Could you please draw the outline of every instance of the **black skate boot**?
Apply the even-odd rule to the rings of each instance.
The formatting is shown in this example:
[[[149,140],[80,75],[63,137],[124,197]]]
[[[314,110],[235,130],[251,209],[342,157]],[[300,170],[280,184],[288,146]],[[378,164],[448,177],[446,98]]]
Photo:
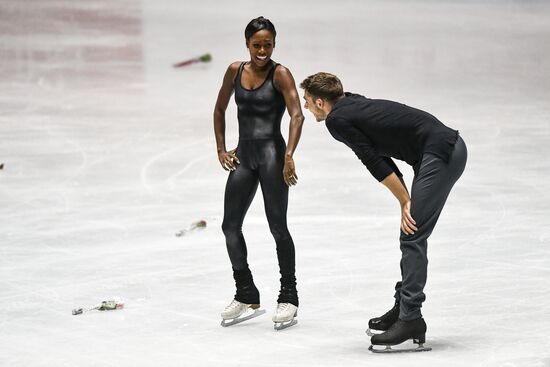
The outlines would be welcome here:
[[[419,318],[411,321],[404,321],[399,319],[384,333],[372,336],[370,350],[374,352],[401,352],[424,351],[428,351],[432,348],[427,348],[422,345],[425,343],[426,324],[423,318]],[[391,349],[391,346],[398,345],[410,339],[412,339],[414,343],[420,345],[416,348],[404,349]],[[385,349],[375,349],[374,346],[385,346]]]
[[[402,283],[401,281],[398,281],[395,286],[395,292],[394,296],[395,300],[394,306],[387,312],[384,315],[370,319],[368,323],[368,328],[366,331],[367,335],[372,336],[376,334],[372,330],[382,331],[386,331],[398,320],[400,309],[400,294]]]
[[[373,318],[369,320],[368,324],[367,335],[372,336],[376,334],[371,331],[373,330],[386,331],[398,320],[400,309],[399,301],[398,303],[397,300],[392,309],[391,309],[382,316]]]

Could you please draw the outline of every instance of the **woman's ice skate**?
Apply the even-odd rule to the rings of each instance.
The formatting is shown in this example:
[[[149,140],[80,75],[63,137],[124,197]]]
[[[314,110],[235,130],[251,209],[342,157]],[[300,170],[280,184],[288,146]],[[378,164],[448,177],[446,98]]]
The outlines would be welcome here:
[[[234,299],[224,310],[221,314],[222,319],[221,326],[226,327],[231,326],[250,319],[254,318],[263,314],[267,311],[260,309],[260,304],[248,304],[240,302]]]
[[[298,321],[296,320],[298,307],[290,303],[278,303],[277,308],[274,315],[272,319],[274,323],[274,330],[282,330],[297,324]]]

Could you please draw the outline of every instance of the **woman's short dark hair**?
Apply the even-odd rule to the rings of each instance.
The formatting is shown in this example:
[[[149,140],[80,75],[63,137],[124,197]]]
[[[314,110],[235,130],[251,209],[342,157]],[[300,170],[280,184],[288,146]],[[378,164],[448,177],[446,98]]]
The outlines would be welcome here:
[[[275,41],[276,33],[275,28],[273,24],[270,20],[261,16],[254,19],[249,22],[245,29],[245,38],[248,42],[253,34],[263,29],[265,29],[271,32]]]

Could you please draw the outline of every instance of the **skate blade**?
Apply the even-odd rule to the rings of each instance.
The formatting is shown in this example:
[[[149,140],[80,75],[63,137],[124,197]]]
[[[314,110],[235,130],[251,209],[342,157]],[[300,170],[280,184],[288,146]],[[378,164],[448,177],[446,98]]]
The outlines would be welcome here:
[[[222,320],[221,325],[222,327],[226,327],[234,325],[251,319],[259,316],[266,313],[266,310],[260,309],[255,309],[254,312],[246,316],[240,317],[233,319],[226,320]]]
[[[391,346],[377,345],[371,345],[368,350],[374,353],[396,353],[419,352],[430,351],[433,349],[430,347],[426,347],[422,344],[419,344],[418,347],[410,348],[406,348],[402,349],[398,348],[392,348]]]
[[[293,319],[292,320],[284,322],[275,322],[274,326],[274,330],[278,331],[283,330],[297,324],[299,320]]]

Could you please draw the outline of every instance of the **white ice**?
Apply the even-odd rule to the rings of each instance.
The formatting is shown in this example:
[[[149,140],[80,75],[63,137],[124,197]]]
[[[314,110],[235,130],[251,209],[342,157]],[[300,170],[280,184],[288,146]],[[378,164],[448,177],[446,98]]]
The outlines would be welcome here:
[[[0,161],[6,165],[0,172],[0,366],[423,366],[550,366],[550,3],[545,1],[322,1],[94,0],[1,0],[0,7]],[[232,61],[248,59],[243,33],[248,20],[261,15],[271,18],[278,30],[274,59],[290,68],[297,82],[320,70],[340,75],[346,89],[372,97],[396,100],[428,111],[462,133],[470,151],[466,171],[454,189],[429,243],[430,268],[423,312],[428,325],[427,343],[434,351],[410,355],[374,355],[367,350],[366,321],[392,306],[393,285],[399,276],[399,207],[392,194],[375,180],[346,147],[331,138],[322,123],[316,123],[308,112],[295,160],[300,183],[291,190],[288,221],[296,246],[300,302],[299,325],[275,333],[271,319],[278,291],[278,271],[274,243],[268,228],[259,191],[246,219],[244,229],[251,267],[268,314],[231,328],[220,328],[220,311],[232,300],[234,286],[221,228],[226,173],[217,161],[212,124],[212,111],[224,71]],[[91,305],[111,297],[122,297],[126,309],[72,316],[71,309]],[[237,142],[236,108],[232,100],[226,115],[228,148]],[[209,52],[213,61],[174,70],[171,64]],[[179,238],[174,234],[200,219],[208,221],[207,228]],[[400,164],[409,183],[413,170]]]

